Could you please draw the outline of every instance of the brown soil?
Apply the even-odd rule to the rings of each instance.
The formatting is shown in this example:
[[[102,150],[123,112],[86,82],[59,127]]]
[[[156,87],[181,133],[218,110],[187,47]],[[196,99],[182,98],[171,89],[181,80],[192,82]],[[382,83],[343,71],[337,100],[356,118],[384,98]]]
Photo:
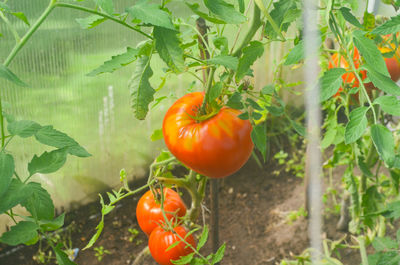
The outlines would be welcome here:
[[[304,203],[304,188],[302,180],[283,172],[282,168],[270,164],[261,169],[252,160],[236,174],[223,180],[220,189],[220,242],[226,242],[227,247],[224,258],[220,265],[271,265],[278,264],[282,259],[301,254],[308,247],[307,228],[307,218],[301,217],[288,225],[288,212],[297,211]],[[94,248],[80,252],[75,262],[80,265],[112,265],[131,264],[139,252],[146,246],[147,238],[142,232],[131,242],[129,228],[135,228],[139,230],[135,216],[135,207],[138,197],[124,199],[113,212],[106,216],[104,232],[95,246],[102,246],[111,253],[105,254],[101,262],[96,258]],[[91,237],[99,220],[99,209],[98,202],[84,206],[77,210],[67,214],[66,223],[75,222],[75,228],[71,235],[73,248],[83,248]],[[37,250],[37,246],[24,248],[6,257],[1,257],[1,250],[4,254],[5,246],[0,246],[0,265],[29,265],[38,264],[31,259]],[[337,239],[345,235],[336,231],[337,216],[330,216],[325,220],[324,235],[329,238]],[[358,251],[341,251],[341,261],[345,264],[360,264]],[[142,264],[155,265],[151,257],[146,257]],[[278,176],[271,173],[275,170],[282,171]],[[209,246],[206,246],[204,254],[209,254]]]

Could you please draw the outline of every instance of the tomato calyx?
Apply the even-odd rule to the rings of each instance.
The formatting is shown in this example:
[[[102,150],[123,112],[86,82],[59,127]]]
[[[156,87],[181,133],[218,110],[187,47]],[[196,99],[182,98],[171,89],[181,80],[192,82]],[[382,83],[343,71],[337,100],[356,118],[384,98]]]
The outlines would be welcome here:
[[[192,115],[186,112],[187,115],[198,123],[211,119],[213,117],[218,114],[222,107],[216,104],[215,105],[217,106],[210,106],[210,104],[207,104],[207,106],[205,110],[202,109],[201,106],[196,106],[194,109],[194,111],[195,115]]]

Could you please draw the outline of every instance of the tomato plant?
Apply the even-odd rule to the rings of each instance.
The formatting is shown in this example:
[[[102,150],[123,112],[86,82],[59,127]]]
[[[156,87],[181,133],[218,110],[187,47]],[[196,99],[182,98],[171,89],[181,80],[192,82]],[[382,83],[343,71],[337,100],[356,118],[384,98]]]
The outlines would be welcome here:
[[[160,198],[156,200],[151,190],[148,190],[139,200],[136,209],[136,215],[138,223],[143,232],[145,232],[148,236],[159,225],[163,223],[164,217],[161,208],[161,203]],[[167,219],[173,221],[171,222],[176,222],[178,217],[183,217],[186,213],[186,207],[178,193],[173,190],[169,188],[164,188],[164,200],[163,204],[164,210],[166,214]]]
[[[240,169],[250,156],[253,149],[253,144],[251,138],[251,131],[252,127],[249,121],[238,118],[242,112],[228,107],[213,109],[202,115],[201,108],[204,98],[204,94],[200,92],[193,92],[182,97],[171,106],[164,117],[163,128],[164,139],[167,146],[173,155],[183,163],[195,171],[206,176],[214,178],[219,178],[228,176]]]
[[[149,249],[151,254],[155,261],[162,265],[173,265],[172,261],[177,260],[190,254],[194,251],[193,248],[196,248],[196,243],[194,238],[192,234],[189,235],[184,227],[180,226],[173,228],[173,231],[164,230],[164,227],[159,226],[153,230],[149,238]]]

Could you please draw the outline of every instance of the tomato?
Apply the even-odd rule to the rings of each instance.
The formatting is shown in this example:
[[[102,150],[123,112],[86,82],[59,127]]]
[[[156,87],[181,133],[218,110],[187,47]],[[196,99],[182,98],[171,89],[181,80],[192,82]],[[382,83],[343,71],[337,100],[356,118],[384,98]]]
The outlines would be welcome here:
[[[173,265],[172,260],[176,260],[193,252],[193,251],[185,242],[181,242],[177,245],[171,249],[167,250],[170,246],[176,242],[182,241],[178,236],[185,239],[185,241],[195,248],[196,244],[195,240],[192,234],[186,237],[187,233],[185,228],[181,226],[174,227],[174,232],[164,230],[161,226],[154,229],[149,238],[149,242],[148,243],[150,252],[155,261],[161,265]]]
[[[161,209],[161,205],[154,198],[153,193],[149,190],[141,197],[137,205],[136,212],[136,216],[140,227],[145,234],[150,235],[153,230],[160,224],[164,222],[164,218]],[[168,219],[174,221],[176,217],[183,217],[186,213],[186,207],[184,203],[178,193],[173,190],[169,188],[164,188],[164,210]]]
[[[165,142],[168,148],[174,156],[184,164],[193,170],[203,175],[213,178],[221,178],[232,174],[241,168],[250,157],[253,147],[251,136],[252,127],[249,121],[238,118],[241,113],[241,111],[226,107],[221,108],[216,115],[203,121],[199,121],[194,118],[198,113],[203,101],[204,93],[200,92],[194,92],[186,95],[176,101],[169,109],[164,117],[163,126],[163,133]]]
[[[346,59],[342,56],[339,57],[339,53],[335,53],[331,56],[331,60],[329,62],[328,69],[336,68],[339,67],[344,68],[348,72],[351,68],[349,64]],[[359,81],[353,72],[349,72],[342,75],[343,82],[346,84],[352,84],[352,87],[358,87],[359,85]],[[357,48],[354,49],[353,58],[353,62],[357,70],[360,66],[360,56],[359,52]],[[364,79],[366,78],[366,73],[365,71],[361,71],[361,78]],[[335,97],[339,96],[340,92],[344,90],[341,86],[338,91],[335,95]],[[339,59],[340,61],[340,66],[339,63]]]

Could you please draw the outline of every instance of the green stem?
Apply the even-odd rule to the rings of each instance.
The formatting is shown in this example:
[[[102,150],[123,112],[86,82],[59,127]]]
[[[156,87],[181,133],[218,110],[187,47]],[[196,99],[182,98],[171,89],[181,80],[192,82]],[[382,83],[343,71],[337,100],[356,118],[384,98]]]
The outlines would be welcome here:
[[[366,248],[365,244],[365,240],[364,236],[360,236],[359,235],[358,240],[360,247],[360,253],[362,261],[362,265],[369,265],[368,261]]]
[[[153,37],[138,29],[128,24],[123,21],[116,18],[105,13],[100,12],[93,9],[90,9],[82,6],[66,3],[56,3],[55,6],[69,8],[78,10],[93,14],[98,15],[113,21],[126,27],[137,32],[142,35],[150,39],[153,39]]]
[[[213,82],[214,76],[216,69],[215,67],[212,67],[208,77],[206,89],[205,90],[205,94],[201,108],[201,112],[202,114],[206,114],[206,109],[209,96],[209,92],[211,89],[212,84]]]
[[[20,40],[20,37],[18,33],[7,18],[4,14],[4,13],[0,11],[0,17],[7,25],[14,36],[16,42],[17,44]]]
[[[282,33],[280,29],[275,22],[269,13],[267,8],[264,5],[262,0],[255,0],[255,2],[257,5],[262,11],[264,15],[268,21],[271,25],[276,34],[279,35],[281,41],[285,41],[285,38]],[[270,6],[272,1],[271,0],[269,5]]]
[[[248,45],[248,44],[252,39],[257,31],[261,25],[260,12],[260,8],[255,4],[253,8],[253,12],[252,19],[250,27],[240,45],[234,50],[232,54],[233,56],[240,57],[243,48]]]

